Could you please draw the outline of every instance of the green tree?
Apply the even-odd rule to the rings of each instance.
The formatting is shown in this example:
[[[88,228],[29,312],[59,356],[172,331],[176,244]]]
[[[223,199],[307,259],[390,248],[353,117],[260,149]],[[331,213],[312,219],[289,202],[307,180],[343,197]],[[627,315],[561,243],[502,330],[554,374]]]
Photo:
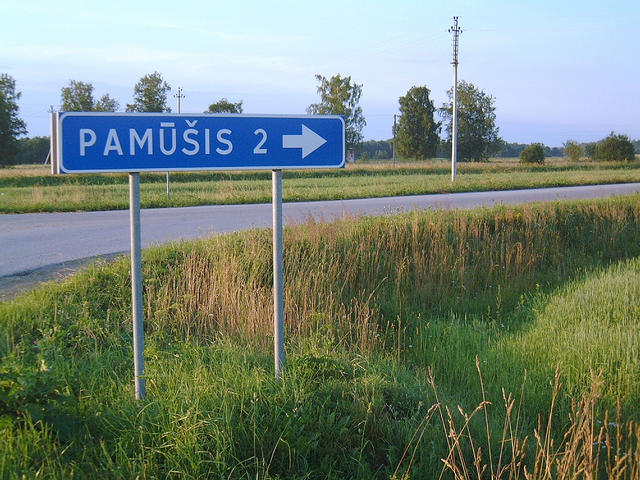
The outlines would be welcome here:
[[[94,103],[93,92],[94,88],[92,83],[73,80],[70,80],[69,86],[61,88],[61,111],[78,112],[88,112],[93,111]]]
[[[0,168],[14,163],[18,152],[18,142],[17,137],[26,133],[26,126],[24,121],[18,116],[19,112],[19,107],[17,103],[21,96],[21,92],[16,92],[15,87],[15,80],[9,75],[4,73],[0,75]]]
[[[440,123],[434,120],[435,107],[429,96],[431,91],[425,86],[413,86],[406,95],[399,98],[400,117],[396,132],[396,139],[399,155],[407,157],[414,157],[418,159],[434,158],[439,142],[439,135]]]
[[[598,161],[635,161],[635,150],[633,144],[627,135],[617,135],[612,131],[610,135],[596,144],[596,149],[595,156]]]
[[[134,87],[134,104],[127,104],[126,110],[129,112],[171,112],[171,108],[167,104],[167,94],[171,89],[170,85],[164,80],[159,72],[155,71],[154,73],[148,74],[142,77]]]
[[[119,106],[118,102],[107,94],[104,95],[95,103],[93,95],[94,88],[92,83],[72,80],[70,80],[69,85],[61,89],[61,110],[72,112],[89,112],[93,111],[104,112],[113,112],[118,110]]]
[[[568,140],[564,145],[564,154],[572,161],[580,161],[584,155],[584,150],[582,146],[577,142],[572,140]]]
[[[208,109],[203,113],[243,113],[242,101],[235,103],[229,101],[224,97],[217,102],[210,105]]]
[[[118,102],[107,94],[104,94],[94,105],[94,111],[99,112],[116,112],[119,108],[119,102]]]
[[[362,130],[366,123],[359,102],[362,92],[362,86],[351,82],[351,76],[343,77],[338,74],[328,79],[318,73],[315,77],[319,84],[317,91],[320,97],[320,103],[312,104],[307,108],[307,113],[325,115],[327,114],[344,116],[345,122],[345,141],[347,148],[352,148],[361,143],[363,139]]]
[[[494,98],[476,87],[471,83],[462,81],[458,84],[457,97],[457,147],[459,160],[487,161],[490,156],[500,151],[502,141],[499,137],[499,130],[495,123],[496,117],[495,113]],[[446,123],[446,131],[449,141],[451,141],[452,131],[452,104],[453,92],[450,88],[447,92],[449,102],[440,107],[440,113]]]
[[[520,163],[531,163],[544,164],[545,156],[544,150],[544,145],[541,143],[534,143],[529,145],[524,148],[520,155]]]

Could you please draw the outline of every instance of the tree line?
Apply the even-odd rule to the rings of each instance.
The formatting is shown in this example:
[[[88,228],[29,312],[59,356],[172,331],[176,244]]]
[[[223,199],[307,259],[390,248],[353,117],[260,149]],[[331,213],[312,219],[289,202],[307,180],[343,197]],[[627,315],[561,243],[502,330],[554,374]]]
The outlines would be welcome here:
[[[457,140],[459,161],[485,161],[492,156],[512,157],[525,155],[525,162],[531,148],[537,151],[535,158],[539,159],[540,148],[544,157],[565,155],[573,159],[587,158],[592,160],[633,159],[640,142],[632,143],[626,136],[612,134],[602,141],[583,144],[568,140],[563,149],[548,147],[537,143],[535,147],[517,143],[508,143],[501,139],[496,123],[495,98],[469,82],[460,81],[457,90]],[[400,115],[393,131],[397,156],[419,160],[437,157],[450,157],[452,129],[453,93],[451,88],[446,92],[448,100],[436,108],[428,86],[414,86],[398,99]],[[392,158],[393,144],[392,140],[363,142],[362,130],[367,123],[359,103],[364,85],[355,83],[350,76],[335,75],[328,78],[319,74],[315,76],[319,101],[308,106],[307,113],[341,115],[345,120],[346,148],[355,150],[358,155],[373,158]],[[42,163],[48,151],[47,137],[18,138],[26,134],[26,125],[19,115],[18,101],[22,93],[16,91],[14,78],[6,74],[0,74],[0,167],[16,163]],[[120,103],[107,93],[95,99],[93,83],[74,80],[70,80],[69,84],[61,88],[60,111],[114,112],[120,110]],[[133,90],[133,103],[125,105],[126,112],[171,112],[167,97],[172,88],[158,71],[140,77]],[[203,113],[243,113],[243,102],[234,102],[222,98],[210,105]]]
[[[171,86],[165,81],[160,73],[156,71],[141,77],[134,87],[133,103],[126,105],[125,112],[172,112],[171,108],[168,104],[168,94],[171,90]],[[120,107],[119,103],[108,94],[104,94],[99,100],[95,101],[93,96],[94,86],[89,82],[71,80],[68,86],[61,88],[61,111],[78,112],[117,112]],[[204,113],[217,113],[221,112],[236,113],[242,113],[242,102],[234,103],[222,98],[217,102],[210,105]]]
[[[360,156],[367,159],[380,160],[384,160],[392,158],[393,154],[393,138],[386,140],[372,140],[364,141],[360,148]],[[500,149],[495,155],[495,157],[504,158],[514,158],[519,157],[522,152],[529,144],[517,143],[511,143],[502,141],[500,145]],[[450,141],[441,139],[435,153],[434,158],[451,158],[451,145]],[[566,155],[564,147],[551,147],[546,145],[542,145],[545,157],[561,157]],[[635,142],[640,148],[640,140]]]

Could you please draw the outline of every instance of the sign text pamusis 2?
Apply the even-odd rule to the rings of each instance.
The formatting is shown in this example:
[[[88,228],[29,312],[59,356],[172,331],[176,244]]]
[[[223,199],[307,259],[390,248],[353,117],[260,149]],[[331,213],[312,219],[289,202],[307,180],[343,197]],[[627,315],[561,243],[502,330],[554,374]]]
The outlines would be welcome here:
[[[112,113],[64,112],[59,114],[57,122],[57,158],[59,173],[122,172],[206,170],[321,168],[339,168],[344,166],[344,120],[341,116],[279,115]]]

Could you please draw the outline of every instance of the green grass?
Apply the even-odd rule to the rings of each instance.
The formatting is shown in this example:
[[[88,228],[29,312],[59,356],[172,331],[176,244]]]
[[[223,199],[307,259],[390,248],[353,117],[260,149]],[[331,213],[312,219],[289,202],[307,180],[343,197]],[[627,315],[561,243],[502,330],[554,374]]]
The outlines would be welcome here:
[[[640,377],[636,374],[640,368],[640,258],[636,257],[590,273],[585,279],[569,282],[538,305],[532,322],[512,337],[503,340],[494,348],[504,359],[503,364],[507,362],[528,366],[532,372],[540,372],[538,379],[548,378],[557,365],[565,374],[565,382],[569,391],[580,392],[586,389],[590,381],[590,370],[602,372],[608,381],[602,393],[604,399],[612,406],[618,398],[625,411],[637,410],[640,391]]]
[[[383,163],[349,165],[345,170],[317,171],[288,171],[284,172],[283,197],[285,201],[305,201],[475,191],[608,183],[640,182],[640,163],[569,163],[561,159],[549,159],[547,166],[522,165],[512,160],[494,160],[483,164],[464,163],[459,166],[459,177],[455,183],[450,182],[450,167],[447,161],[434,161],[419,163],[400,163],[398,167]],[[0,212],[5,213],[123,209],[128,208],[128,180],[126,175],[83,175],[51,176],[44,167],[30,169],[18,168],[0,170]],[[270,172],[231,172],[227,173],[175,173],[171,175],[171,197],[167,200],[165,174],[142,174],[141,199],[143,207],[189,206],[213,204],[256,203],[269,202],[271,198],[271,183]]]
[[[638,472],[640,431],[633,430],[640,419],[640,330],[640,196],[460,212],[419,212],[399,216],[296,226],[285,230],[285,309],[288,361],[282,383],[273,380],[270,232],[259,230],[149,249],[144,252],[147,400],[134,401],[128,260],[93,267],[60,284],[51,284],[0,305],[0,473],[0,478],[265,478],[399,478],[407,472],[412,479],[438,477],[452,448],[447,416],[457,425],[484,400],[491,402],[470,418],[468,430],[457,427],[474,444],[460,447],[460,455],[472,467],[474,451],[481,446],[488,472],[496,466],[504,422],[514,422],[516,413],[503,408],[502,389],[513,393],[519,413],[514,438],[530,437],[528,447],[518,447],[530,472],[538,457],[533,433],[540,415],[554,417],[552,435],[557,449],[564,433],[589,415],[571,404],[595,385],[590,371],[600,372],[602,382],[591,429],[620,403],[619,428],[633,429],[615,444],[636,454],[627,460],[628,472]],[[559,365],[563,385],[554,397],[553,378]],[[590,449],[594,442],[587,434],[581,444]]]

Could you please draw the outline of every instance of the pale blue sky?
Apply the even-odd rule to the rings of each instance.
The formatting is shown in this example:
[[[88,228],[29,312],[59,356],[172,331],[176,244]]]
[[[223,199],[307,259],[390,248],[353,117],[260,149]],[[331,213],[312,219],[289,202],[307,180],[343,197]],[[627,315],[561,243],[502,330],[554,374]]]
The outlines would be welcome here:
[[[640,3],[636,1],[426,1],[246,1],[224,2],[192,0],[188,2],[113,0],[107,2],[4,0],[0,6],[0,72],[12,74],[23,96],[19,105],[31,136],[48,134],[48,106],[59,107],[60,89],[72,79],[93,82],[96,98],[107,92],[119,101],[122,109],[131,99],[134,84],[145,74],[158,70],[173,87],[173,95],[179,86],[183,88],[182,112],[201,112],[221,97],[244,102],[245,113],[300,114],[317,99],[315,73],[349,75],[364,88],[361,102],[367,122],[365,139],[389,139],[399,97],[414,85],[427,85],[437,106],[441,105],[452,82],[450,25],[454,14],[460,17],[461,35],[459,76],[494,96],[500,135],[506,140],[526,143],[540,141],[557,147],[570,138],[582,141],[598,140],[613,130],[640,139],[640,64],[638,60]],[[175,98],[169,98],[175,111]]]

